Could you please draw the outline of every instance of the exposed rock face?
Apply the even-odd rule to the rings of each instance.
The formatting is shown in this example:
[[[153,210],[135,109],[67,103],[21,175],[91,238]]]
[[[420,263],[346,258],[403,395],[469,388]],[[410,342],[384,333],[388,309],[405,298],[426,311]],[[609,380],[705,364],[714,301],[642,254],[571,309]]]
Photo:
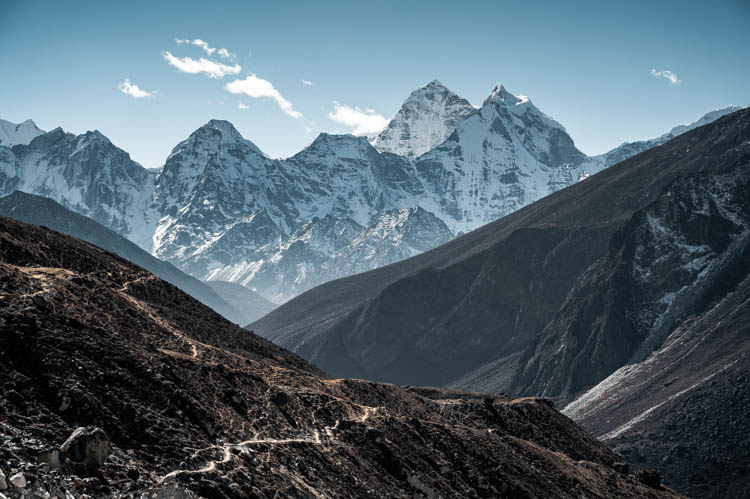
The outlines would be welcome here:
[[[463,120],[476,111],[469,101],[461,97],[443,85],[436,79],[428,84],[412,92],[383,131],[378,134],[371,142],[379,151],[393,153],[413,159],[423,154],[443,142]]]
[[[298,357],[226,321],[173,286],[120,258],[74,238],[0,217],[0,381],[5,397],[0,399],[0,469],[11,478],[22,470],[28,487],[40,494],[108,496],[152,494],[175,497],[305,496],[409,497],[418,494],[445,496],[568,497],[581,495],[615,497],[675,497],[669,490],[650,488],[631,474],[618,473],[612,467],[617,457],[544,401],[536,398],[516,399],[440,389],[404,388],[358,380],[331,379]],[[40,452],[69,440],[62,448],[70,456],[53,475],[46,464],[34,464]],[[101,465],[96,472],[73,461],[88,456]],[[44,298],[44,308],[31,302],[34,295]],[[103,451],[111,441],[111,455]]]
[[[664,482],[694,497],[720,498],[725,497],[742,497],[747,494],[750,463],[750,436],[746,430],[750,404],[750,276],[750,251],[745,250],[740,266],[735,266],[735,275],[723,282],[731,289],[723,298],[707,305],[707,310],[683,321],[667,338],[661,347],[641,362],[624,366],[567,406],[564,411],[617,450],[635,466],[659,467]],[[741,279],[736,287],[732,282]]]

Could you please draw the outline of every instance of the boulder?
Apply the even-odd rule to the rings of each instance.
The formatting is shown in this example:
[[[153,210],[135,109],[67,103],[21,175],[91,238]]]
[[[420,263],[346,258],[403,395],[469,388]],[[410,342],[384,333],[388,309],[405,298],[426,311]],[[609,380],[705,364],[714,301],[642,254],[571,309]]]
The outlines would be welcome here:
[[[90,426],[77,428],[61,446],[60,451],[68,459],[75,462],[81,462],[94,469],[100,467],[111,453],[112,447],[109,439],[106,433],[101,429],[97,427]]]
[[[19,472],[9,477],[9,479],[11,483],[12,484],[16,487],[22,489],[26,487],[27,483],[26,479],[23,473]]]
[[[4,490],[8,488],[7,487],[6,477],[1,468],[0,471],[0,490]]]

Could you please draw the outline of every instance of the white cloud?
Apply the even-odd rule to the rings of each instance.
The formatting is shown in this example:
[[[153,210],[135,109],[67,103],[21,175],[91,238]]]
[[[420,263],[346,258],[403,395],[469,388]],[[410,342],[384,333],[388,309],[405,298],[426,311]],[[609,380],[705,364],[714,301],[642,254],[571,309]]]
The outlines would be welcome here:
[[[229,58],[233,60],[236,58],[236,54],[229,52],[226,48],[222,48],[218,50],[217,54],[223,58]]]
[[[650,74],[657,78],[663,77],[669,81],[669,86],[678,85],[682,82],[680,81],[676,75],[669,70],[657,71],[656,69],[652,69]]]
[[[301,81],[304,85],[308,86],[312,86],[314,82],[303,79]]]
[[[255,74],[251,74],[243,80],[239,79],[233,81],[225,85],[225,89],[231,93],[236,94],[245,94],[253,98],[270,98],[274,100],[284,113],[294,118],[299,119],[303,118],[302,114],[293,109],[292,103],[281,95],[269,81],[259,78]]]
[[[188,44],[194,45],[200,47],[207,55],[211,56],[215,51],[220,57],[225,58],[234,59],[236,56],[225,48],[221,48],[217,50],[215,47],[210,47],[208,43],[200,39],[196,39],[192,40],[188,39],[183,39],[175,38],[175,42],[179,45]]]
[[[229,74],[236,74],[240,73],[242,69],[240,65],[236,64],[230,66],[207,59],[203,58],[196,60],[189,57],[178,58],[167,51],[164,55],[165,60],[171,65],[175,67],[180,71],[192,74],[206,73],[211,78],[221,78]]]
[[[209,47],[208,43],[200,39],[196,39],[192,41],[193,45],[201,47],[208,56],[212,55],[216,50],[216,48]]]
[[[363,110],[357,107],[352,107],[341,104],[337,101],[334,101],[334,111],[327,113],[330,119],[351,128],[354,135],[366,134],[380,131],[387,125],[388,120],[383,116],[371,109],[367,109]]]
[[[131,83],[128,77],[124,81],[118,84],[118,87],[122,93],[129,95],[136,99],[143,98],[152,97],[158,92],[155,90],[150,92],[142,89],[136,84],[131,84]]]
[[[249,109],[249,106],[246,105],[240,101],[238,101],[237,105],[237,109],[244,110]]]

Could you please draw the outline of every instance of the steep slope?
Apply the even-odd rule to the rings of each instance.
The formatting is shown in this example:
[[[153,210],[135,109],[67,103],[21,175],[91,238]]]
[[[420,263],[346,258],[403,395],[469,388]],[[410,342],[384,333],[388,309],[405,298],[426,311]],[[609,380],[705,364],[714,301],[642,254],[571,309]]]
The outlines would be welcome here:
[[[742,109],[741,106],[730,105],[724,108],[718,109],[708,112],[692,123],[675,126],[668,132],[658,137],[648,140],[632,142],[626,142],[606,153],[598,156],[593,156],[592,160],[601,162],[607,167],[620,162],[634,155],[665,143],[681,134],[696,128],[710,123],[723,116]]]
[[[67,208],[92,219],[128,238],[146,250],[150,250],[150,242],[157,220],[149,208],[152,201],[154,182],[154,174],[132,160],[126,152],[116,147],[97,130],[76,136],[57,129],[34,138],[28,145],[16,145],[9,149],[0,147],[0,195],[7,195],[16,190],[51,198]]]
[[[250,326],[253,330],[292,350],[334,374],[413,384],[443,384],[454,382],[455,386],[568,398],[602,380],[634,356],[643,358],[659,346],[673,326],[713,296],[711,285],[731,273],[733,257],[746,241],[745,180],[750,132],[750,111],[743,110],[680,136],[662,146],[632,158],[441,247],[397,264],[320,286],[291,301]],[[662,225],[678,231],[672,238],[653,237]],[[649,255],[664,254],[665,260],[654,259],[649,265]],[[658,279],[646,279],[650,270]]]
[[[268,313],[276,307],[275,305],[258,294],[246,287],[236,283],[225,281],[207,281],[206,284],[212,288],[221,298],[237,310],[241,312],[242,315],[240,324],[248,324],[260,318]]]
[[[17,191],[0,199],[0,216],[10,217],[23,222],[49,227],[53,230],[73,236],[106,249],[140,266],[179,288],[233,322],[247,325],[246,315],[228,303],[209,287],[195,278],[187,275],[167,262],[162,262],[141,249],[133,243],[113,231],[90,219],[72,212],[54,201],[43,197]]]
[[[43,130],[39,129],[33,121],[29,119],[19,124],[12,123],[6,120],[0,119],[0,146],[12,147],[14,145],[21,144],[26,145],[30,143],[32,139],[45,133]]]
[[[633,464],[639,466],[659,466],[666,482],[694,497],[718,498],[729,497],[746,497],[750,491],[750,435],[747,431],[747,416],[750,412],[750,308],[750,250],[743,255],[742,272],[736,277],[742,282],[721,299],[710,305],[707,311],[682,323],[666,340],[663,346],[642,362],[623,367],[569,405],[564,411],[608,444],[612,445]]]
[[[208,279],[230,279],[257,287],[274,302],[281,303],[322,283],[363,272],[408,258],[452,239],[453,235],[440,219],[420,208],[388,210],[374,216],[367,227],[362,227],[349,218],[340,219],[330,215],[312,220],[299,228],[276,249],[270,244],[263,244],[252,252],[247,260],[231,263],[233,249],[243,245],[230,245],[227,254],[227,264],[208,273]],[[263,229],[258,228],[253,235]]]
[[[511,399],[438,389],[409,389],[355,380],[330,379],[294,355],[226,321],[173,286],[122,259],[89,244],[45,229],[0,217],[0,381],[4,395],[0,401],[0,468],[8,480],[6,495],[111,496],[216,497],[336,496],[357,497],[469,496],[492,497],[676,497],[645,476],[614,470],[616,456],[541,399]]]
[[[416,167],[430,197],[422,205],[426,210],[442,215],[453,232],[469,231],[502,217],[550,193],[575,182],[600,168],[577,149],[562,125],[542,113],[524,96],[513,96],[498,83],[480,109],[462,122],[444,142],[417,160]]]
[[[397,113],[384,130],[374,137],[371,142],[379,151],[393,153],[412,159],[421,155],[443,142],[461,122],[476,111],[471,103],[446,87],[436,79],[426,85],[412,92],[402,105]]]

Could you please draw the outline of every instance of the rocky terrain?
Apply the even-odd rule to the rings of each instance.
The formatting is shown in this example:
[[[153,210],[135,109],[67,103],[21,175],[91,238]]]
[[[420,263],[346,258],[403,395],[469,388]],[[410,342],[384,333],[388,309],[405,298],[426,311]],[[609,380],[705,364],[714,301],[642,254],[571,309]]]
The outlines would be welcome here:
[[[562,404],[573,402],[566,410],[599,437],[636,447],[650,466],[671,454],[666,481],[698,494],[746,489],[746,432],[737,429],[748,422],[742,381],[748,368],[747,341],[740,310],[726,303],[742,304],[750,247],[750,110],[740,110],[632,158],[441,247],[395,265],[324,285],[296,298],[249,327],[334,374],[401,383],[447,385],[454,388],[549,397]],[[716,340],[709,343],[707,331],[715,327]],[[724,453],[721,446],[736,445],[736,451]],[[715,410],[730,404],[737,410]]]
[[[747,416],[750,412],[750,268],[750,252],[746,249],[733,277],[741,282],[735,287],[730,279],[725,283],[734,288],[722,298],[710,304],[704,313],[687,318],[669,336],[661,347],[642,362],[623,367],[567,406],[563,411],[621,454],[634,466],[658,467],[667,483],[696,498],[750,497],[750,434],[747,430]]]
[[[251,322],[246,313],[223,299],[210,287],[198,280],[184,273],[169,263],[161,261],[146,252],[122,236],[91,219],[68,210],[53,200],[39,196],[16,191],[0,199],[0,216],[10,217],[23,222],[45,226],[53,230],[68,234],[103,248],[140,266],[179,288],[235,323],[243,325]],[[261,307],[264,312],[270,311],[272,307]],[[264,314],[250,315],[256,319]]]
[[[633,473],[609,450],[542,399],[493,396],[435,388],[406,388],[366,381],[329,378],[304,360],[229,322],[168,283],[113,254],[68,236],[7,218],[0,218],[0,386],[0,493],[12,497],[118,497],[281,497],[452,497],[673,497],[653,473]]]

